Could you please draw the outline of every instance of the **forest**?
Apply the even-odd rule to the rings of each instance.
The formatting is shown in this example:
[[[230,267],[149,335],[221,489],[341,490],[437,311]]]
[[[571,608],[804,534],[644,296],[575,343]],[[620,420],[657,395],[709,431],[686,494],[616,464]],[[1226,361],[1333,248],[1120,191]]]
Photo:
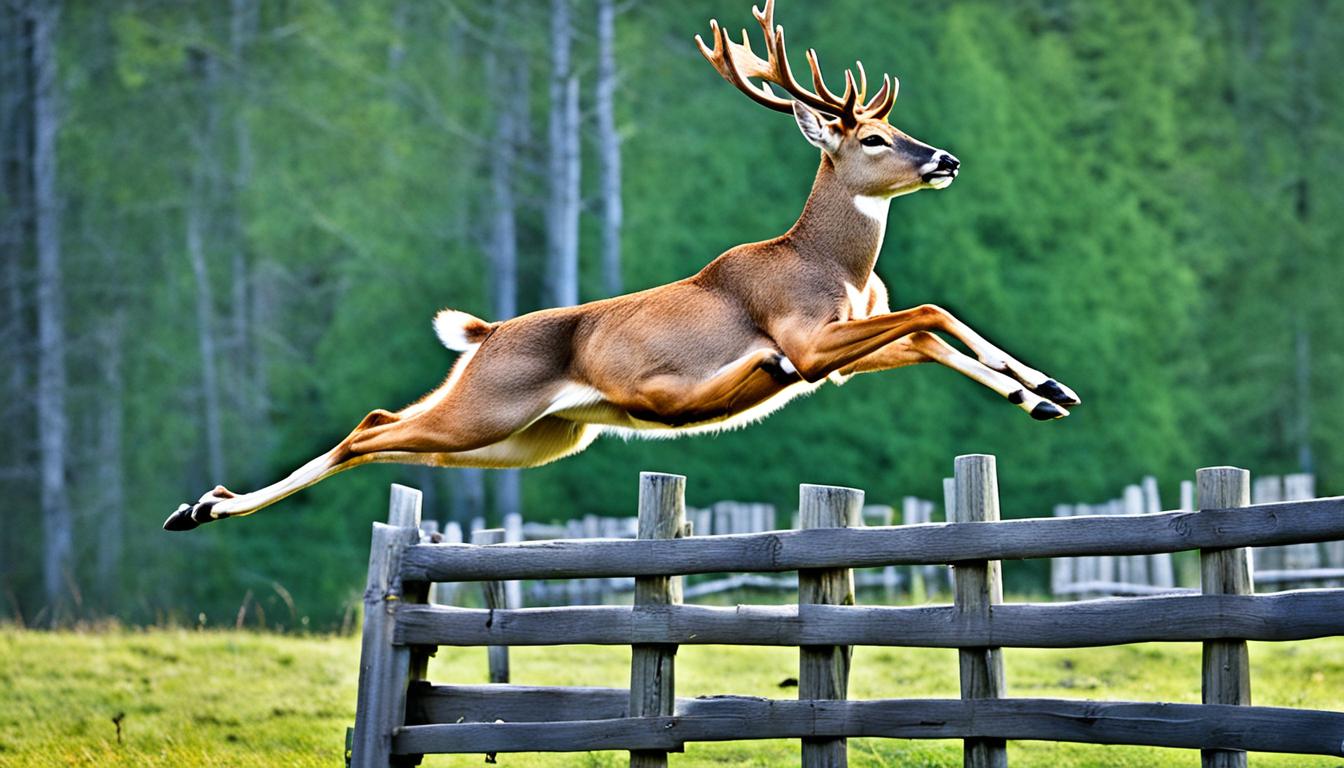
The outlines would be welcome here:
[[[384,519],[390,481],[423,488],[429,518],[464,521],[518,510],[541,522],[585,513],[632,514],[640,469],[687,474],[689,504],[736,498],[793,507],[799,482],[859,486],[875,504],[912,494],[936,499],[958,453],[997,454],[1005,517],[1048,515],[1054,502],[1103,500],[1147,472],[1157,475],[1170,509],[1177,484],[1201,466],[1232,464],[1260,473],[1313,471],[1324,494],[1344,485],[1344,318],[1339,251],[1344,240],[1344,3],[1321,0],[883,0],[779,0],[799,72],[809,46],[834,70],[855,59],[902,82],[890,123],[961,158],[962,175],[951,188],[895,200],[878,269],[897,308],[935,302],[1079,392],[1085,402],[1065,420],[1039,424],[954,372],[934,365],[859,377],[738,432],[668,441],[601,440],[582,455],[537,469],[505,472],[372,465],[338,476],[255,516],[176,535],[159,529],[169,511],[219,482],[241,491],[272,482],[341,439],[371,408],[400,408],[440,383],[454,360],[429,327],[443,306],[495,319],[645,288],[691,275],[728,247],[781,234],[801,212],[819,158],[789,117],[756,107],[717,75],[692,42],[716,17],[730,29],[753,27],[749,0],[268,0],[0,0],[0,619],[43,626],[114,617],[123,622],[337,628],[360,597],[371,520]]]

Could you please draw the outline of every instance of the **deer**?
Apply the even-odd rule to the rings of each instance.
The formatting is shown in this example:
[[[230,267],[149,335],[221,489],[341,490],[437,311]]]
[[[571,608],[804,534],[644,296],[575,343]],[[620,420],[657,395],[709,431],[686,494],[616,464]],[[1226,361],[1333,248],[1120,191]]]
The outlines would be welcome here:
[[[722,77],[757,104],[792,116],[804,139],[820,152],[820,165],[797,223],[780,237],[732,247],[691,277],[643,291],[569,307],[545,309],[494,323],[451,308],[437,313],[432,324],[442,344],[459,355],[444,381],[423,398],[399,411],[373,410],[338,444],[273,485],[241,495],[219,486],[171,513],[163,528],[181,532],[221,518],[248,515],[342,471],[373,462],[485,468],[530,468],[576,454],[606,433],[658,438],[719,431],[749,424],[829,382],[842,385],[851,376],[932,362],[948,367],[997,393],[1038,421],[1064,418],[1081,400],[1070,388],[1004,352],[951,313],[930,303],[892,312],[885,283],[874,273],[892,198],[926,189],[945,190],[960,174],[956,156],[913,138],[888,123],[900,82],[887,74],[870,100],[862,62],[845,71],[843,92],[838,95],[825,85],[815,50],[806,52],[813,88],[801,86],[790,70],[783,27],[774,23],[774,0],[766,0],[764,10],[751,9],[764,34],[764,58],[757,56],[745,29],[738,44],[716,20],[710,21],[712,47],[696,34],[698,50]],[[966,346],[970,355],[951,345],[940,333]]]

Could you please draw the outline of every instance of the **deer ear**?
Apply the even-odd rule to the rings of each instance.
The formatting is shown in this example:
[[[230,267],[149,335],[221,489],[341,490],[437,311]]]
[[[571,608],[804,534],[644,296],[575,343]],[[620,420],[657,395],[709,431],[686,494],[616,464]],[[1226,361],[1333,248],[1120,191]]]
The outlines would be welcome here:
[[[829,153],[833,153],[838,149],[842,136],[839,121],[826,120],[821,114],[800,102],[795,100],[793,104],[793,112],[797,123],[803,135],[811,144]]]

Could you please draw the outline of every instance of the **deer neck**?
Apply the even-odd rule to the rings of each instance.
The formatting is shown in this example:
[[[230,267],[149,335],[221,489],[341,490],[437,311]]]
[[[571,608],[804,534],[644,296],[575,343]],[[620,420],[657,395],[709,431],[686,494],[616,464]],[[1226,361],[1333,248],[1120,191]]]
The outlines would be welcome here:
[[[823,156],[811,193],[798,220],[785,236],[800,254],[810,260],[826,260],[836,263],[852,276],[855,285],[862,285],[875,265],[885,232],[890,199],[855,195],[848,191],[837,177],[831,159]]]

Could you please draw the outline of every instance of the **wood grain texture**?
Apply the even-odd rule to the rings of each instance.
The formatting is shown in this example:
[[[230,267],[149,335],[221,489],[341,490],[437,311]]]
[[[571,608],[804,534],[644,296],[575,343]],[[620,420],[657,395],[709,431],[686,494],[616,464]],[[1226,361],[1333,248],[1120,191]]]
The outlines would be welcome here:
[[[667,644],[632,644],[629,702],[630,713],[636,717],[662,716],[671,715],[675,704],[675,662],[676,646]],[[685,476],[642,471],[640,476],[637,538],[644,540],[671,540],[680,536],[685,526]],[[677,576],[644,576],[635,579],[634,605],[640,608],[673,606],[681,602],[681,578]],[[637,750],[630,753],[630,768],[664,768],[668,765],[667,751]]]
[[[1317,589],[1265,595],[1187,595],[1109,599],[1071,603],[1007,604],[992,607],[989,616],[963,614],[948,605],[927,607],[742,605],[730,607],[684,605],[635,609],[627,606],[595,606],[532,608],[494,612],[441,606],[406,605],[397,613],[397,642],[464,646],[655,643],[790,646],[829,644],[953,648],[987,646],[1053,648],[1088,647],[1159,641],[1201,641],[1230,638],[1266,641],[1287,641],[1344,635],[1344,589]]]
[[[630,691],[626,688],[506,685],[498,684],[464,685],[435,685],[421,683],[412,685],[408,698],[406,720],[408,725],[467,722],[548,722],[563,717],[571,719],[615,719],[629,716]]]
[[[412,669],[412,648],[394,644],[397,607],[403,599],[400,559],[407,548],[419,540],[421,492],[395,484],[392,488],[389,518],[398,525],[374,523],[364,601],[364,622],[361,643],[360,667],[351,763],[352,768],[384,768],[391,763],[393,731],[404,724],[406,693]]]
[[[715,697],[686,701],[675,716],[541,723],[469,723],[406,727],[395,736],[394,747],[400,753],[455,752],[460,753],[642,749],[679,750],[687,742],[810,737],[1043,740],[1084,743],[1141,745],[1196,749],[1208,747],[1344,757],[1340,734],[1344,732],[1344,713],[1243,706],[1080,701],[1055,699],[808,701],[758,699],[750,697]]]
[[[1245,640],[1215,640],[1204,643],[1202,660],[1203,702],[1207,704],[1249,705],[1251,701],[1249,655]],[[1247,548],[1205,549],[1200,552],[1202,592],[1211,595],[1250,595],[1253,591]],[[1226,508],[1244,507],[1250,503],[1250,474],[1247,470],[1230,467],[1202,468],[1195,473],[1199,505]],[[1201,755],[1203,768],[1246,768],[1246,752],[1205,749]]]
[[[1196,512],[1170,512],[1136,517],[1088,516],[844,529],[819,529],[656,540],[593,540],[529,542],[478,547],[465,544],[426,544],[412,547],[403,558],[403,576],[409,580],[459,581],[665,575],[726,572],[774,572],[800,569],[948,563],[974,559],[999,560],[1063,556],[1148,554],[1200,549],[1344,540],[1344,498],[1334,498],[1260,505],[1241,509],[1212,509]]]
[[[995,460],[993,456],[976,454],[956,457],[954,465],[954,521],[960,523],[995,522],[1000,515]],[[999,561],[976,560],[954,563],[955,608],[961,617],[975,617],[978,621],[989,622],[993,608],[1003,602],[1001,568]],[[962,649],[958,651],[961,695],[963,699],[1002,699],[1006,693],[1001,647],[983,646]],[[1002,739],[966,739],[964,746],[964,765],[968,768],[1007,768],[1006,744]]]
[[[799,700],[846,700],[852,649],[845,645],[801,645],[799,652]],[[856,489],[803,484],[800,488],[800,525],[805,529],[858,527],[862,525],[863,492]],[[852,570],[841,569],[806,569],[799,572],[799,605],[828,605],[851,606],[856,602]],[[805,768],[844,768],[847,764],[847,744],[844,738],[804,738],[801,747],[801,765]]]

